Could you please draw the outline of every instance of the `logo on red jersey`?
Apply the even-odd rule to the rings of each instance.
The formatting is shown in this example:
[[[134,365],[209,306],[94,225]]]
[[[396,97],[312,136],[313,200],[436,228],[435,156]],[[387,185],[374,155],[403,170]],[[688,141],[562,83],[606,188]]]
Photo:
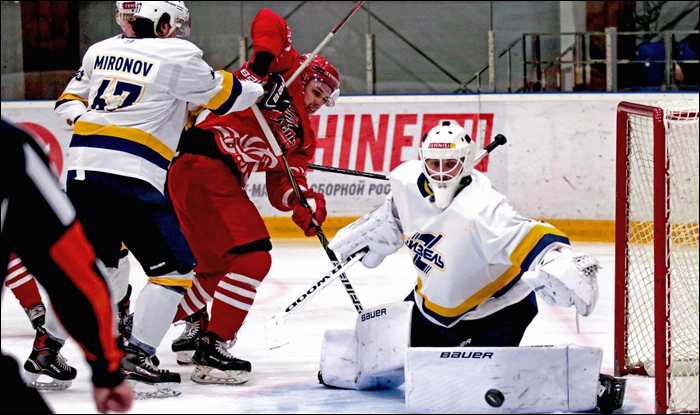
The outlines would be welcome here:
[[[259,137],[246,134],[242,136],[235,130],[231,127],[213,126],[220,149],[231,156],[235,161],[241,174],[242,184],[245,185],[251,174],[256,171],[263,171],[270,170],[276,167],[278,163],[278,159],[271,150],[266,140]]]

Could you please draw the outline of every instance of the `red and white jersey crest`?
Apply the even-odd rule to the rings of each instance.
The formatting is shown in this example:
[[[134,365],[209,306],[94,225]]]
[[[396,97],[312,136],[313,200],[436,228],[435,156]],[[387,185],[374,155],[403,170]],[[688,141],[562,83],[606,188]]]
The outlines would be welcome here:
[[[265,138],[261,137],[257,134],[239,133],[233,126],[215,125],[208,129],[214,133],[218,145],[222,152],[231,156],[235,161],[241,174],[242,185],[246,184],[251,174],[256,171],[264,171],[273,170],[277,168],[279,161],[270,148]]]

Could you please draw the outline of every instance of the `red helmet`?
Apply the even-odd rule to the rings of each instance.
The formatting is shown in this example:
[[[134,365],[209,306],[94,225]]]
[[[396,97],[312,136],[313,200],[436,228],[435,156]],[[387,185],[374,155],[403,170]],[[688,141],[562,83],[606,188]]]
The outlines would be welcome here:
[[[319,54],[317,54],[309,65],[304,70],[301,74],[301,79],[304,86],[306,86],[310,80],[317,80],[323,82],[331,88],[332,92],[326,104],[326,105],[330,107],[334,106],[336,100],[339,95],[339,76],[338,72],[326,58]],[[305,54],[300,57],[300,62],[303,64],[310,54]]]

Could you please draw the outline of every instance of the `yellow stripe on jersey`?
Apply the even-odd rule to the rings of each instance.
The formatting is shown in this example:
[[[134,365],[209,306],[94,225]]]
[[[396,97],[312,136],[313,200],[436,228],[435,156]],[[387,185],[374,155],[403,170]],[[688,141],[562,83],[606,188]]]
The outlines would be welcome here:
[[[182,287],[189,290],[193,286],[193,281],[190,279],[181,279],[161,277],[149,277],[148,281],[159,285],[166,286],[178,287]]]
[[[78,96],[68,93],[63,93],[57,100],[57,102],[64,101],[78,101],[82,102],[87,108],[88,102],[88,101]]]
[[[184,130],[187,130],[194,126],[194,124],[198,115],[205,110],[205,108],[201,106],[200,106],[193,110],[188,112],[187,121]]]
[[[74,134],[82,136],[99,135],[119,138],[135,142],[145,146],[156,152],[169,161],[173,159],[175,152],[153,135],[137,128],[127,127],[122,127],[114,125],[103,125],[87,122],[77,121],[74,130]]]
[[[530,230],[520,243],[513,251],[509,257],[512,265],[500,276],[495,280],[482,288],[456,307],[452,308],[443,307],[428,300],[426,296],[421,293],[422,285],[421,279],[418,277],[418,287],[416,291],[423,299],[424,306],[428,309],[444,317],[457,317],[465,313],[490,298],[497,292],[506,286],[525,270],[521,270],[521,265],[527,256],[536,246],[542,237],[549,234],[566,237],[564,233],[553,227],[538,224]]]
[[[209,109],[215,110],[219,108],[228,100],[231,95],[234,82],[232,73],[226,71],[220,70],[216,72],[221,73],[223,77],[222,88],[214,97],[209,100],[210,101],[202,106]]]

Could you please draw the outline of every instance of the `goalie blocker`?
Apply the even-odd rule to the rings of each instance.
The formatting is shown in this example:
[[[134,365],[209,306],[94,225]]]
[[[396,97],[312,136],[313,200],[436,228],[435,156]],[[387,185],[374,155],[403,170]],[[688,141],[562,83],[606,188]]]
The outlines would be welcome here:
[[[328,387],[362,390],[398,387],[405,382],[407,409],[413,413],[520,413],[597,410],[609,413],[622,406],[626,381],[600,374],[603,349],[573,345],[518,347],[480,347],[410,348],[411,303],[401,302],[383,305],[367,310],[357,317],[355,330],[328,330],[324,337],[320,367],[319,380]]]

